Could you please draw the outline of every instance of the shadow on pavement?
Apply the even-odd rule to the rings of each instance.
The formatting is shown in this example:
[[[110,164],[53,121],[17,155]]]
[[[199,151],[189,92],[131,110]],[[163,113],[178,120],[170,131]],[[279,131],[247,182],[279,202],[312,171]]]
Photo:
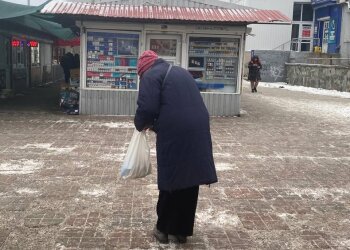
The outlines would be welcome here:
[[[5,99],[0,99],[0,112],[45,112],[58,114],[62,114],[59,107],[59,101],[60,83],[53,83],[55,84],[46,85],[42,87],[38,87],[34,88],[26,89],[14,95],[14,97]]]

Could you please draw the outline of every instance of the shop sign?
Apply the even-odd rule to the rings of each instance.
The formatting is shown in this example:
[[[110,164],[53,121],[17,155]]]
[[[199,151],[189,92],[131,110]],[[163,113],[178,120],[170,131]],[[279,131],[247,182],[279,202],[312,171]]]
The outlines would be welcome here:
[[[329,28],[328,40],[328,44],[335,44],[336,42],[336,24],[335,19],[331,19],[330,21]]]
[[[22,47],[24,43],[24,41],[20,41],[20,40],[13,39],[11,42],[11,46],[14,47]],[[26,43],[27,47],[38,47],[38,43],[39,45],[38,41],[32,40],[28,40]]]
[[[14,47],[20,47],[21,45],[21,41],[17,40],[12,40],[11,42],[11,46]]]
[[[311,4],[313,5],[320,4],[324,4],[333,3],[337,1],[335,0],[311,0]]]
[[[228,27],[218,26],[196,26],[195,29],[198,30],[203,30],[210,31],[208,30],[217,31],[226,31],[230,29]]]
[[[303,26],[302,35],[303,38],[310,38],[311,36],[311,26]]]
[[[27,46],[30,47],[38,47],[38,41],[32,40],[28,41],[27,42]]]

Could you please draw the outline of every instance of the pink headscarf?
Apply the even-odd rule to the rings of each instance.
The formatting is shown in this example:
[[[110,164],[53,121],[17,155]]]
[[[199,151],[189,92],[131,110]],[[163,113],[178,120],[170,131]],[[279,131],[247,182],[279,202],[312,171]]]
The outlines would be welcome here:
[[[147,51],[144,51],[138,60],[137,71],[138,75],[141,77],[143,74],[145,72],[151,67],[158,58],[158,56],[155,52],[150,50],[145,50]]]

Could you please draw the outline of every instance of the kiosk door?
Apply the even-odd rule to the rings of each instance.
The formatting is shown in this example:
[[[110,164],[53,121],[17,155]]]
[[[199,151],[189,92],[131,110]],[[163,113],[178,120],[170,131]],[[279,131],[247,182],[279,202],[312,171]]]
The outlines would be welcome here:
[[[147,41],[146,48],[152,50],[158,54],[158,56],[171,64],[179,66],[181,65],[181,36],[179,35],[159,35],[153,34],[147,36]]]

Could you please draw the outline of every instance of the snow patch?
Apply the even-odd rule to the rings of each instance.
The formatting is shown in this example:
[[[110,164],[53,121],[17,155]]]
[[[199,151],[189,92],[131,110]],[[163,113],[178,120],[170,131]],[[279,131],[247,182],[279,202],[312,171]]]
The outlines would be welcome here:
[[[289,85],[284,82],[278,82],[274,83],[268,82],[261,82],[260,81],[259,86],[263,87],[274,88],[282,88],[293,91],[297,91],[302,92],[319,95],[330,96],[344,98],[350,98],[350,93],[348,92],[343,92],[335,90],[330,90],[318,88],[306,87],[305,86]],[[249,85],[251,83],[245,82]]]
[[[156,196],[159,194],[158,185],[156,184],[148,184],[150,185],[146,185],[147,193],[148,194]]]
[[[235,165],[230,163],[226,163],[218,162],[220,163],[216,163],[215,166],[217,171],[228,171],[233,170],[233,169]]]
[[[346,239],[342,240],[338,240],[339,245],[341,246],[348,247],[346,248],[350,247],[350,239]]]
[[[260,155],[248,154],[246,155],[242,155],[239,157],[246,157],[252,159],[258,159],[262,160],[271,159],[278,159],[282,160],[287,159],[306,159],[311,161],[316,160],[323,160],[321,159],[328,160],[333,160],[337,161],[346,160],[350,160],[350,157],[344,156],[346,157],[335,157],[311,156],[293,155],[281,155],[277,154],[273,155]]]
[[[231,158],[234,156],[229,153],[213,153],[214,157],[221,158]]]
[[[277,216],[284,220],[286,220],[290,218],[290,217],[295,218],[295,215],[294,214],[286,213],[279,213],[275,215],[277,215]]]
[[[117,161],[121,162],[124,161],[125,156],[127,151],[127,148],[129,143],[125,143],[124,146],[117,148],[116,153],[104,154],[99,157],[100,160],[104,160]]]
[[[60,123],[79,123],[79,121],[74,120],[70,120],[68,119],[66,120],[61,120],[55,121],[53,122]]]
[[[0,174],[9,175],[14,175],[29,174],[33,173],[43,167],[44,163],[39,161],[31,160],[12,160],[9,162],[0,164]]]
[[[338,200],[340,198],[344,195],[346,195],[350,194],[350,191],[346,189],[336,188],[329,188],[331,189],[325,188],[317,188],[313,189],[309,188],[301,189],[294,188],[289,191],[290,192],[287,191],[288,194],[293,195],[297,195],[301,197],[304,195],[310,196],[314,198],[315,199],[323,199],[327,197],[330,197],[334,199],[334,200]]]
[[[32,149],[49,149],[52,145],[52,143],[38,143],[36,144],[26,144],[25,146],[17,147],[20,149],[29,149],[27,148]]]
[[[115,128],[134,128],[134,124],[130,122],[110,122],[108,123],[97,123],[97,125],[99,125],[101,127]]]
[[[103,196],[107,194],[107,191],[103,189],[95,188],[96,189],[91,188],[93,189],[80,190],[79,192],[83,195],[90,196],[99,197]]]
[[[56,247],[57,250],[63,250],[67,249],[65,246],[59,243],[57,243],[55,247]]]
[[[118,161],[123,161],[125,156],[125,153],[120,153],[122,154],[104,154],[100,156],[99,157],[100,160]]]
[[[27,194],[29,195],[33,194],[37,194],[40,192],[38,191],[33,189],[27,188],[20,188],[22,189],[18,189],[17,188],[16,193],[23,195]]]
[[[68,147],[62,148],[52,147],[52,143],[39,143],[35,144],[26,144],[25,146],[19,147],[17,148],[22,149],[42,149],[50,151],[54,154],[67,154],[73,151],[76,147]]]
[[[212,224],[216,226],[220,225],[227,226],[238,226],[240,223],[239,217],[236,215],[229,214],[230,212],[229,210],[223,211],[218,212],[213,210],[214,209],[210,208],[203,211],[201,211],[196,214],[198,224]]]
[[[241,115],[247,115],[249,113],[245,110],[241,109],[240,112]]]
[[[266,156],[258,155],[251,154],[247,154],[246,157],[252,159],[261,159],[270,158],[271,156]],[[271,157],[276,158],[277,158],[277,156],[273,156]]]
[[[341,118],[350,118],[350,107],[344,104],[336,102],[311,100],[303,100],[299,99],[297,100],[289,98],[276,97],[268,96],[261,95],[261,98],[268,102],[285,109],[291,112],[302,112],[309,115],[314,117],[318,117],[322,116],[328,119]]]
[[[179,249],[178,246],[179,245],[170,241],[168,244],[163,244],[155,242],[151,242],[148,249],[151,250],[157,250],[161,249],[174,250]],[[130,249],[133,250],[138,250],[141,248],[132,248],[134,249]],[[170,237],[169,238],[170,240]]]

